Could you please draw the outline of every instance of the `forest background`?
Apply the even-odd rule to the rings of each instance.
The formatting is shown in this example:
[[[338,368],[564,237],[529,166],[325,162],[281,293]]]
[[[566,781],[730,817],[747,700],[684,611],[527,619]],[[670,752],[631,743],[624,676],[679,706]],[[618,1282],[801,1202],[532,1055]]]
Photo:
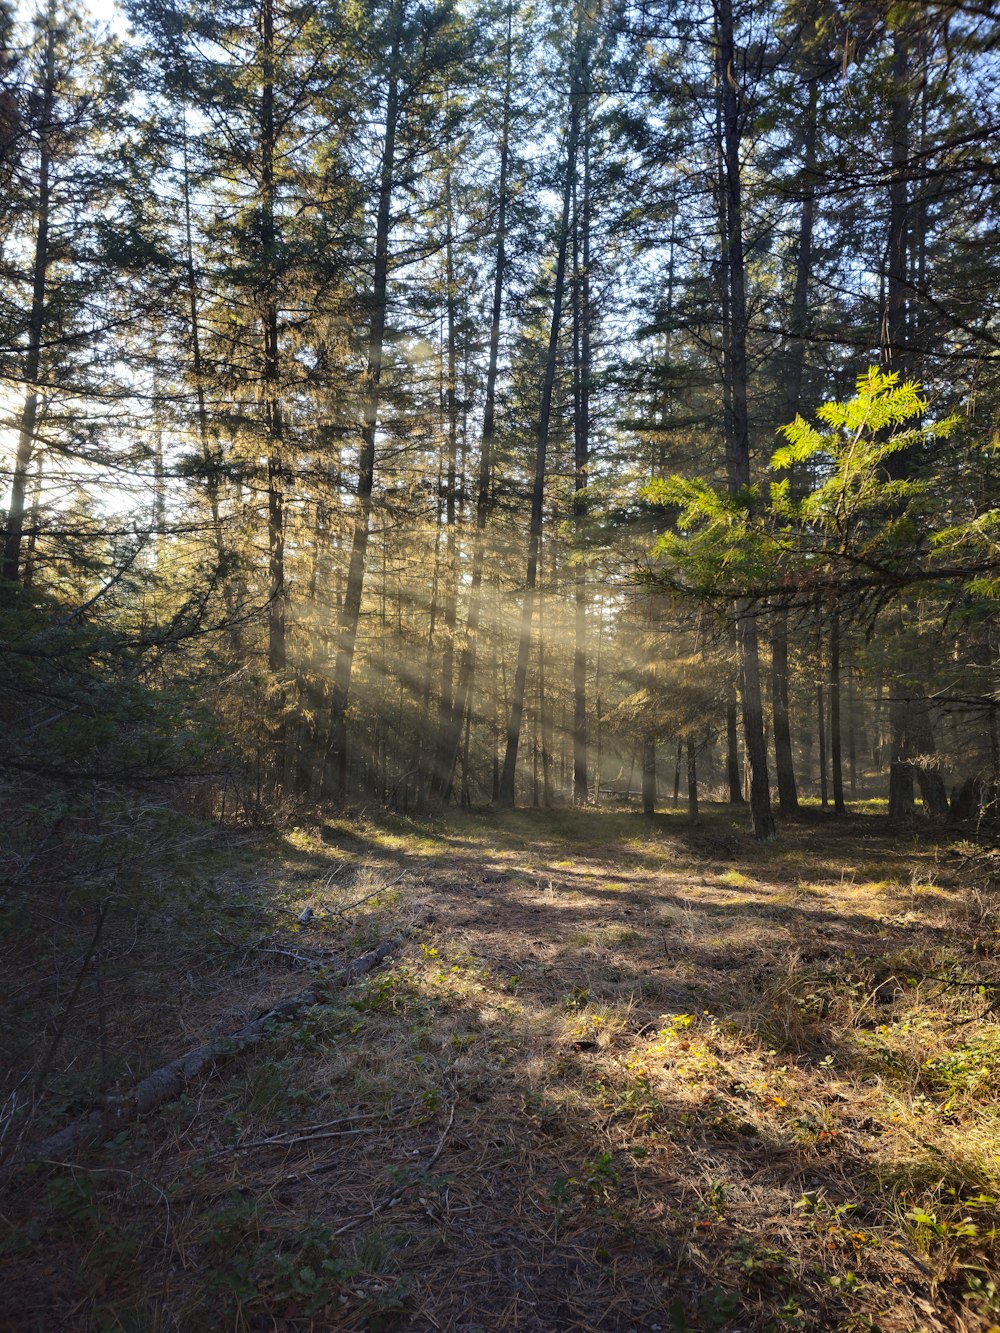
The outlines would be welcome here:
[[[771,837],[770,776],[784,815],[807,793],[842,810],[847,795],[889,794],[891,812],[946,814],[950,785],[968,815],[996,781],[997,123],[998,21],[987,4],[761,0],[713,3],[280,5],[136,3],[110,32],[81,9],[4,10],[0,312],[8,500],[3,556],[4,766],[12,778],[74,791],[96,780],[201,779],[204,807],[257,820],[287,802],[374,800],[407,812],[445,803],[588,801],[604,789],[677,795],[682,766],[690,789],[750,802],[756,835]]]

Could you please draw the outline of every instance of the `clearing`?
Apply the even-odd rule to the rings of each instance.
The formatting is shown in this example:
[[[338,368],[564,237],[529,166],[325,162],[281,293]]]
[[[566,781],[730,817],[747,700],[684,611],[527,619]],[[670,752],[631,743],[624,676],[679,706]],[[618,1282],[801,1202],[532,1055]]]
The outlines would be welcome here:
[[[13,903],[2,951],[11,993],[0,1014],[14,1078],[7,1112],[35,1088],[34,1138],[86,1111],[100,1090],[127,1087],[179,1053],[237,1028],[281,998],[316,984],[382,940],[407,932],[391,960],[192,1081],[182,1097],[61,1161],[21,1168],[5,1188],[0,1249],[1,1328],[12,1330],[529,1330],[987,1330],[1000,1325],[996,1219],[1000,1188],[997,857],[945,834],[890,832],[878,816],[804,817],[773,846],[755,845],[735,812],[718,806],[693,828],[684,817],[595,810],[338,821],[268,837],[192,831],[182,865],[150,854],[146,872],[106,897],[78,885],[70,902]],[[52,937],[37,949],[38,914]]]

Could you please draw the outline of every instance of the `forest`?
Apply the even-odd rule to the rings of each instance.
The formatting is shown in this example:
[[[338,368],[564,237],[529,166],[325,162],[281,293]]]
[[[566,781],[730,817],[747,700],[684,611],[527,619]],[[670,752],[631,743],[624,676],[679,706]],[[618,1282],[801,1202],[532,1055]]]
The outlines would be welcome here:
[[[989,0],[351,0],[0,0],[0,1029],[0,1266],[12,1330],[386,1329],[995,1331],[1000,1324],[1000,1028],[1000,9]]]

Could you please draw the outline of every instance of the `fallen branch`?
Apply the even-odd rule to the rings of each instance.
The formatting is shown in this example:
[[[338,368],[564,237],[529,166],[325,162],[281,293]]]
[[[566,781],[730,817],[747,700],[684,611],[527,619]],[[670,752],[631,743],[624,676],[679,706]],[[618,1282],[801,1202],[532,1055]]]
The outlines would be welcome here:
[[[113,1098],[27,1149],[15,1155],[3,1170],[3,1178],[19,1167],[33,1161],[64,1158],[87,1141],[118,1126],[141,1118],[165,1103],[178,1097],[196,1077],[224,1060],[256,1044],[267,1035],[273,1024],[294,1018],[303,1011],[324,1001],[330,993],[350,985],[377,966],[403,944],[400,936],[383,943],[348,963],[341,972],[308,989],[279,1002],[233,1033],[210,1041],[178,1057],[150,1074],[126,1094]]]

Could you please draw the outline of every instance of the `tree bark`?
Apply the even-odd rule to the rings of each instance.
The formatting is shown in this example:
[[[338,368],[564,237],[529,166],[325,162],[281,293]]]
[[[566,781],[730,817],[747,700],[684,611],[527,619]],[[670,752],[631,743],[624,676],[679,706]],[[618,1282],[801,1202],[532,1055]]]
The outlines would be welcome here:
[[[841,712],[840,648],[840,623],[839,614],[835,609],[831,615],[830,634],[829,688],[830,716],[830,748],[834,809],[837,814],[845,814],[843,780]]]
[[[442,729],[436,776],[435,799],[446,800],[451,785],[461,739],[463,717],[468,718],[475,675],[482,602],[482,584],[485,560],[486,532],[491,506],[497,381],[499,368],[499,345],[507,262],[506,258],[513,45],[513,0],[509,0],[506,17],[505,71],[500,142],[494,281],[490,323],[489,354],[477,479],[476,526],[469,591],[469,603],[455,695],[447,726]]]
[[[910,148],[909,37],[900,23],[893,33],[892,83],[889,109],[890,143],[889,222],[887,241],[886,292],[881,331],[881,360],[884,369],[904,373],[907,344],[907,269],[910,214],[907,169]],[[914,774],[909,752],[909,704],[898,696],[890,700],[891,756],[888,801],[889,818],[906,820],[913,814]],[[884,465],[888,480],[900,480],[909,470],[908,450],[891,454]]]
[[[513,685],[503,768],[501,776],[498,804],[505,808],[513,808],[515,803],[515,775],[523,714],[526,677],[530,650],[539,549],[543,523],[546,460],[553,391],[558,357],[558,346],[564,293],[572,183],[575,170],[579,129],[579,106],[577,60],[575,55],[572,78],[570,114],[562,205],[558,231],[552,315],[537,430],[526,583],[522,609],[518,654]]]
[[[581,79],[583,176],[582,207],[578,207],[575,161],[573,167],[574,227],[573,232],[573,252],[574,448],[574,493],[573,506],[574,534],[578,552],[583,549],[586,518],[589,462],[591,351],[590,216],[589,60],[581,50],[582,75]],[[585,805],[588,793],[587,752],[588,746],[586,692],[587,655],[587,588],[585,567],[581,561],[575,570],[573,683],[574,693],[574,804]]]
[[[737,78],[732,0],[714,0],[718,39],[718,85],[721,104],[724,192],[722,201],[725,221],[724,257],[725,281],[729,297],[730,328],[724,359],[730,401],[727,416],[727,472],[730,495],[744,494],[750,483],[749,422],[748,414],[747,315],[742,223],[742,188],[740,155],[743,131],[739,86]],[[742,696],[745,742],[750,778],[750,809],[754,837],[769,842],[776,834],[771,808],[761,688],[757,619],[750,605],[743,601],[736,606],[736,623],[743,687]]]
[[[735,690],[730,682],[727,688],[726,717],[726,763],[729,800],[730,804],[745,805],[742,781],[738,740],[738,708]]]
[[[278,320],[277,263],[275,211],[275,157],[277,148],[274,97],[274,63],[275,57],[274,0],[263,0],[261,15],[263,82],[261,97],[261,250],[263,265],[263,351],[264,405],[267,442],[267,493],[269,565],[268,640],[268,665],[271,672],[284,673],[287,663],[286,624],[286,595],[284,561],[284,424],[280,382],[280,354]],[[278,746],[283,745],[283,728],[279,722]]]
[[[786,360],[785,416],[791,422],[800,411],[805,358],[805,336],[808,324],[808,305],[814,230],[818,89],[818,81],[814,76],[810,83],[803,142],[803,199],[797,240],[795,273],[789,323],[790,343]],[[785,817],[793,815],[799,810],[791,736],[789,700],[788,608],[781,605],[775,612],[772,637],[771,695],[776,771],[780,811]]]
[[[456,714],[454,667],[458,579],[457,556],[457,499],[456,494],[459,422],[457,383],[457,301],[455,280],[452,189],[451,169],[446,172],[445,190],[446,220],[445,252],[446,280],[447,366],[445,394],[446,460],[445,479],[445,513],[446,533],[443,577],[439,739],[435,749],[435,769],[431,786],[432,794],[446,800],[452,781],[454,764],[452,755],[441,739],[461,733],[462,717]]]
[[[775,611],[774,631],[771,642],[772,657],[771,666],[771,696],[775,753],[776,774],[781,814],[787,817],[795,814],[799,808],[793,760],[789,708],[788,628],[788,610],[783,605]]]
[[[915,773],[921,796],[927,814],[935,818],[945,818],[948,813],[948,801],[946,787],[940,765],[936,758],[936,747],[929,705],[924,698],[914,702],[912,709],[912,737],[916,758]]]
[[[38,384],[43,338],[48,308],[48,273],[51,256],[49,237],[51,202],[52,134],[56,91],[56,48],[57,24],[54,0],[50,0],[47,8],[44,75],[39,114],[39,164],[36,231],[32,271],[32,296],[23,369],[24,397],[18,422],[17,443],[11,482],[11,493],[0,565],[0,604],[13,605],[16,600],[21,557],[28,476],[34,450],[40,399]]]
[[[686,742],[688,809],[689,816],[693,820],[697,820],[699,816],[696,751],[694,741],[689,738]]]
[[[828,758],[825,709],[825,694],[822,682],[817,682],[816,689],[816,704],[821,802],[822,808],[827,809],[829,802],[828,773]]]
[[[643,812],[648,815],[655,813],[656,799],[656,743],[652,735],[648,734],[643,737],[642,748],[642,790]]]
[[[681,774],[682,740],[678,737],[676,748],[675,762],[673,783],[672,806],[676,809],[679,804],[680,784]]]
[[[395,177],[396,138],[399,109],[399,62],[403,0],[395,0],[391,14],[392,31],[387,83],[386,112],[376,220],[372,312],[368,344],[367,367],[355,503],[355,517],[349,566],[339,629],[331,692],[329,735],[322,794],[341,801],[346,793],[348,768],[347,717],[364,582],[375,473],[377,425],[381,398],[381,381],[386,322],[392,197]]]

